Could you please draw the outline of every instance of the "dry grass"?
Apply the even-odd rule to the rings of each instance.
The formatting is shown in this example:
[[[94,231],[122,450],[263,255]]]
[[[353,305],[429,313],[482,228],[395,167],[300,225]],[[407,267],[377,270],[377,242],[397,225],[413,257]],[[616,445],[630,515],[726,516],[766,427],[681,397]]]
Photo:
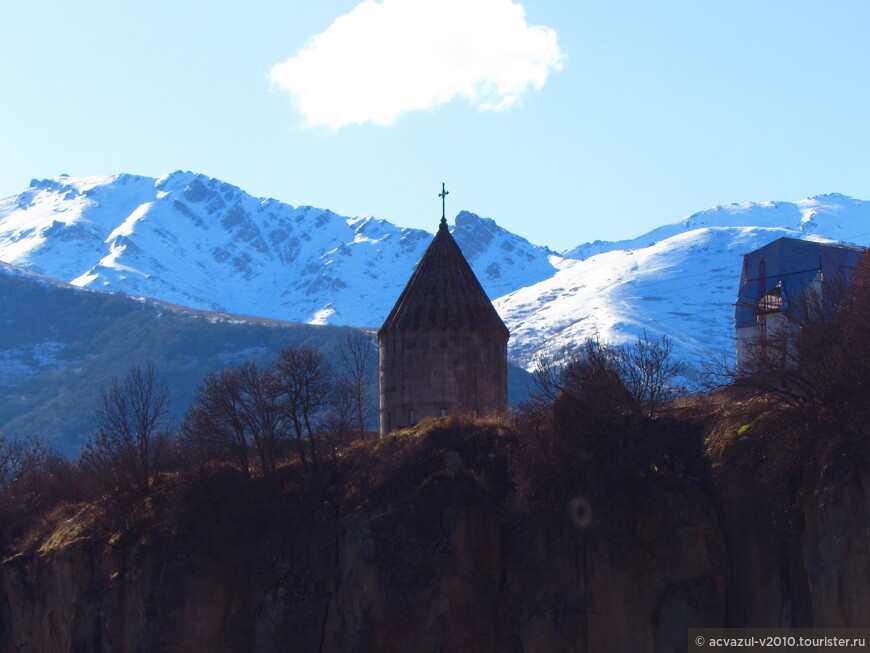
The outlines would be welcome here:
[[[23,551],[35,550],[41,554],[46,554],[63,548],[78,540],[89,537],[95,530],[102,512],[99,506],[89,503],[65,503],[59,505],[45,515],[34,525],[23,539],[19,548]]]

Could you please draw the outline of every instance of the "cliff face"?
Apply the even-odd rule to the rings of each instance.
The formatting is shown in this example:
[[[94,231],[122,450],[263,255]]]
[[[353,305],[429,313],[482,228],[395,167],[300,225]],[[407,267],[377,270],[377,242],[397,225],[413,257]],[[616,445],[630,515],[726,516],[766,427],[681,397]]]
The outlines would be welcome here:
[[[801,540],[801,552],[803,564],[807,572],[814,625],[820,624],[842,626],[867,625],[870,612],[870,469],[862,467],[840,491],[827,493],[822,497],[823,509],[815,510],[807,506],[807,528]]]
[[[870,613],[870,473],[866,467],[859,466],[827,487],[795,476],[790,479],[794,503],[787,512],[772,516],[759,509],[760,492],[747,492],[746,488],[756,487],[751,471],[735,468],[719,475],[716,486],[722,511],[721,519],[728,546],[731,575],[729,591],[728,625],[746,627],[866,627]]]
[[[109,546],[83,539],[49,553],[17,556],[3,562],[0,601],[0,652],[103,651],[397,651],[671,651],[682,647],[688,626],[722,624],[725,620],[727,577],[725,549],[713,510],[700,492],[687,488],[657,491],[639,500],[638,520],[619,523],[578,497],[559,522],[506,521],[474,504],[439,500],[458,479],[447,472],[428,480],[429,492],[412,502],[397,502],[378,514],[356,513],[338,520],[323,513],[300,525],[291,538],[265,539],[231,554],[197,551],[195,546]]]
[[[241,488],[221,479],[201,494],[208,504],[180,504],[188,511],[175,521],[165,519],[124,537],[84,536],[5,560],[0,569],[0,653],[232,651],[259,653],[288,650],[365,652],[498,651],[504,653],[684,650],[689,626],[866,627],[870,606],[870,482],[866,465],[829,465],[825,480],[797,474],[769,485],[787,493],[769,500],[757,468],[721,460],[710,488],[666,475],[639,481],[620,497],[573,497],[558,515],[512,511],[497,448],[468,448],[459,434],[450,442],[433,440],[411,453],[385,440],[375,469],[357,461],[358,477],[378,477],[339,506],[290,493],[272,506],[241,501],[228,508]],[[147,508],[154,514],[180,508],[157,492]],[[771,506],[788,506],[787,514],[771,513]]]

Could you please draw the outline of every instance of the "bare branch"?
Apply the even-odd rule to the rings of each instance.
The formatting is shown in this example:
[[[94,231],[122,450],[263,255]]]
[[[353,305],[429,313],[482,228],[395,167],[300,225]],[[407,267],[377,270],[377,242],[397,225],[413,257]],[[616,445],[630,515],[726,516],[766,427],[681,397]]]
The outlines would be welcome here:
[[[164,420],[169,409],[170,399],[168,388],[163,380],[158,378],[153,364],[149,362],[144,366],[133,365],[123,379],[113,379],[108,386],[101,389],[95,412],[97,432],[88,443],[82,457],[83,463],[93,471],[97,480],[108,483],[114,489],[137,492],[146,492],[151,478],[159,466],[164,441],[168,430]]]

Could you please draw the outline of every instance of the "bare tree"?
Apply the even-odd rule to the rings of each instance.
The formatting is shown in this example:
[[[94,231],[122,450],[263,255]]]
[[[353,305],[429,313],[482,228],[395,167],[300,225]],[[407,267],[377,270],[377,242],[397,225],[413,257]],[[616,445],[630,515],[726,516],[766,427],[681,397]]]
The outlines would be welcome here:
[[[314,472],[319,470],[319,460],[317,450],[317,421],[329,405],[333,387],[333,373],[331,367],[325,360],[321,351],[310,347],[288,347],[280,352],[275,368],[281,391],[281,398],[284,414],[292,427],[299,456],[304,468],[307,467],[306,440]]]
[[[355,428],[357,416],[357,397],[355,385],[347,377],[339,377],[335,379],[324,423],[325,430],[324,438],[331,454],[334,459],[340,448],[359,436],[359,431]]]
[[[251,361],[240,366],[207,375],[196,392],[194,400],[184,419],[182,430],[199,457],[202,466],[215,459],[231,458],[249,478],[252,471],[252,451],[258,461],[262,474],[269,474],[275,472],[279,451],[280,441],[285,438],[284,416],[279,402],[280,388],[273,370],[261,370],[255,362]]]
[[[535,386],[534,399],[550,404],[557,398],[563,388],[562,369],[549,358],[544,356],[539,356],[535,362],[535,368],[533,372],[533,381]]]
[[[22,438],[12,437],[0,433],[0,493],[12,484],[29,465],[28,448]]]
[[[625,384],[647,416],[651,417],[655,415],[662,403],[677,396],[681,390],[674,381],[685,371],[685,365],[675,359],[673,355],[673,342],[663,334],[659,340],[650,340],[645,331],[632,345],[621,347],[617,353],[621,376]]]
[[[0,547],[9,543],[12,538],[22,534],[39,513],[61,500],[70,498],[71,484],[60,482],[70,465],[40,436],[20,437],[0,433]]]
[[[340,372],[343,387],[342,392],[345,399],[350,401],[355,420],[355,426],[360,437],[365,430],[369,404],[376,381],[376,362],[377,352],[373,339],[369,333],[358,329],[348,329],[341,337],[339,350]]]
[[[263,474],[275,473],[279,444],[284,437],[284,430],[285,415],[280,404],[281,387],[276,374],[273,370],[262,370],[252,361],[242,365],[238,368],[238,380],[240,384],[241,396],[240,408],[251,441],[258,455]]]
[[[0,494],[6,495],[11,489],[32,474],[58,459],[59,455],[46,442],[42,437],[36,436],[24,437],[7,435],[0,432]]]
[[[542,426],[548,420],[542,419],[551,412],[554,401],[566,395],[581,396],[589,396],[597,394],[600,388],[607,388],[617,381],[619,386],[624,386],[619,349],[602,342],[597,335],[586,340],[574,351],[568,355],[560,366],[547,357],[538,357],[533,375],[535,390],[532,394],[531,400],[524,408],[524,417],[535,415]]]
[[[169,391],[164,381],[158,378],[153,364],[149,362],[145,366],[133,365],[122,379],[113,379],[108,386],[101,389],[95,412],[97,432],[88,443],[82,455],[83,464],[96,472],[98,480],[110,483],[113,488],[138,492],[147,492],[150,479],[157,469],[168,429],[165,419],[170,403]]]
[[[607,407],[612,411],[626,414],[636,412],[637,404],[633,394],[628,389],[622,374],[621,353],[619,349],[601,341],[597,337],[586,340],[571,356],[562,369],[560,385],[562,391],[560,396],[569,395],[582,398],[584,403],[591,408],[600,408]]]

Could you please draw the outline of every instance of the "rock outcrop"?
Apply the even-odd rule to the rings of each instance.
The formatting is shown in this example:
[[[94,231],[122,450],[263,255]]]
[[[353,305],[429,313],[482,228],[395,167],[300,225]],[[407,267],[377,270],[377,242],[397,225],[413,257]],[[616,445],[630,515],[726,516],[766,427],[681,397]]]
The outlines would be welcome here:
[[[687,626],[724,624],[728,573],[724,542],[713,510],[701,492],[688,486],[654,492],[640,500],[639,519],[624,521],[578,498],[569,505],[562,520],[504,519],[476,504],[451,499],[452,487],[465,481],[466,471],[436,473],[413,501],[397,501],[373,514],[363,511],[338,519],[324,511],[293,527],[290,538],[264,536],[255,546],[203,550],[187,539],[150,545],[140,541],[119,547],[84,538],[52,551],[12,557],[3,563],[0,602],[0,651],[22,653],[172,651],[506,651],[673,651],[683,646]]]
[[[256,653],[287,651],[369,652],[496,651],[500,653],[635,651],[666,652],[685,650],[689,627],[866,627],[870,606],[870,476],[855,460],[825,466],[823,478],[795,475],[773,484],[788,496],[767,496],[756,465],[771,467],[748,449],[743,459],[719,459],[711,483],[667,473],[640,475],[622,496],[574,496],[560,512],[512,503],[513,485],[497,437],[472,443],[444,429],[424,437],[404,436],[389,439],[349,460],[354,473],[341,502],[325,501],[274,482],[252,492],[253,500],[237,498],[243,488],[219,478],[203,490],[162,483],[139,511],[153,515],[126,534],[68,529],[67,540],[43,538],[41,549],[6,558],[0,568],[0,653],[234,651]]]
[[[821,486],[816,480],[791,476],[788,491],[792,496],[789,509],[773,515],[758,484],[757,471],[733,467],[720,473],[716,484],[718,501],[722,508],[721,522],[728,546],[730,567],[728,625],[736,627],[867,627],[870,613],[870,475],[866,467],[856,467],[834,482]],[[756,492],[746,492],[754,486]]]

